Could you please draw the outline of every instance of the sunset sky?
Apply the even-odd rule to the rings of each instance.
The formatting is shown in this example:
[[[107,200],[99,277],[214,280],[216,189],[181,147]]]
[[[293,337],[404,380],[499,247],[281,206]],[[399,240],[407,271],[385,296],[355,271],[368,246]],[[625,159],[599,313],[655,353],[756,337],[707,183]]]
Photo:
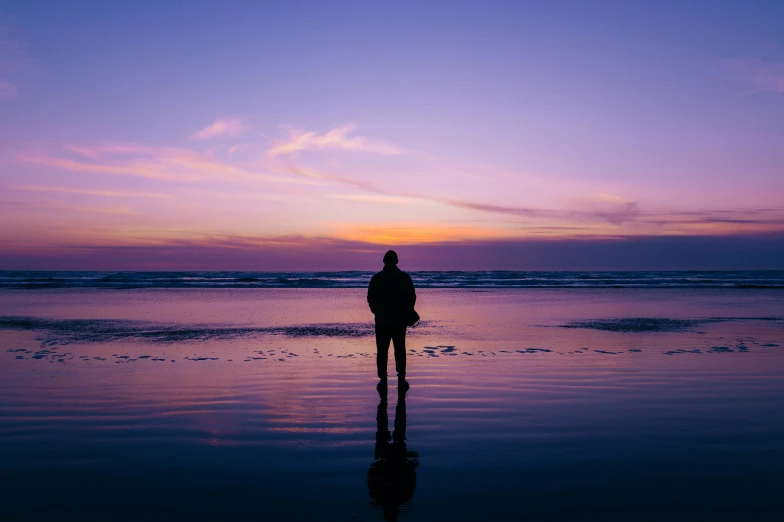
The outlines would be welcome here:
[[[374,269],[387,248],[396,248],[408,269],[495,269],[784,268],[784,1],[572,2],[62,2],[6,0],[0,10],[0,269],[236,269],[259,270]]]

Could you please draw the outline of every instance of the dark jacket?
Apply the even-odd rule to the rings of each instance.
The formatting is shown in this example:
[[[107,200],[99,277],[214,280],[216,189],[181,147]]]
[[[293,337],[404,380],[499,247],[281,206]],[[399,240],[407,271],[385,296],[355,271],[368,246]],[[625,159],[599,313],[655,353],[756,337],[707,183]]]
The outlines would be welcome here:
[[[371,310],[374,314],[376,324],[405,324],[408,314],[414,307],[416,300],[415,288],[410,276],[394,265],[386,265],[384,269],[373,276],[368,287],[367,300]]]

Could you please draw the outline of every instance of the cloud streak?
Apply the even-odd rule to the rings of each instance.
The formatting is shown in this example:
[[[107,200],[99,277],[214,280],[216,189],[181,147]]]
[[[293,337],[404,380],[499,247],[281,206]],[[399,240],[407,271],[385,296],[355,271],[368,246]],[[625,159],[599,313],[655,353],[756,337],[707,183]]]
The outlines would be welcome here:
[[[278,142],[267,152],[268,156],[273,157],[284,155],[291,155],[302,151],[332,149],[337,150],[365,152],[384,155],[395,155],[404,154],[404,150],[380,141],[374,141],[362,136],[348,136],[356,129],[355,125],[349,124],[331,130],[324,134],[319,134],[315,132],[291,131],[287,140]]]
[[[71,151],[83,157],[94,160],[93,162],[78,161],[70,158],[42,153],[25,153],[18,157],[24,162],[77,172],[131,176],[163,181],[176,181],[193,183],[211,180],[229,183],[249,184],[268,183],[299,184],[314,183],[288,176],[272,175],[246,167],[242,167],[213,159],[192,150],[169,147],[157,147],[138,144],[121,143],[100,145],[96,147],[68,147]]]
[[[567,198],[560,180],[538,179],[534,185],[506,174],[500,178],[460,179],[454,188],[448,180],[440,180],[436,191],[427,178],[436,160],[409,153],[400,160],[402,165],[411,165],[423,182],[386,183],[400,166],[388,158],[368,158],[370,163],[347,163],[350,168],[323,158],[324,154],[308,156],[306,167],[295,151],[306,150],[376,150],[377,142],[350,135],[351,126],[345,126],[336,134],[300,133],[298,139],[280,142],[265,150],[263,144],[248,144],[242,158],[255,157],[255,162],[231,159],[232,143],[218,144],[203,152],[182,148],[129,143],[106,143],[92,146],[70,145],[61,154],[28,153],[20,157],[26,162],[73,172],[130,176],[166,183],[204,184],[204,193],[195,190],[180,192],[177,209],[204,209],[187,215],[196,232],[212,229],[270,234],[297,231],[326,234],[338,238],[378,244],[414,244],[496,238],[637,237],[644,235],[721,235],[784,231],[784,209],[690,210],[657,210],[634,200],[614,195],[595,187],[579,186],[587,196]],[[17,190],[96,196],[162,198],[165,194],[156,190],[132,192],[18,184]],[[147,224],[158,216],[182,227],[186,214],[173,217],[150,203],[135,225]],[[113,213],[129,213],[129,209],[121,207],[102,210]],[[351,188],[348,194],[334,193],[335,186]],[[201,219],[208,211],[219,217],[214,221]],[[280,184],[275,192],[267,184]],[[514,204],[516,200],[530,204]]]
[[[81,195],[108,197],[120,197],[143,198],[165,199],[173,197],[171,195],[160,193],[137,192],[117,191],[106,191],[100,190],[78,189],[63,187],[29,186],[11,186],[12,189],[17,190],[39,192],[54,192]]]
[[[12,99],[18,97],[18,88],[13,84],[9,81],[2,78],[0,78],[0,99]]]
[[[582,231],[577,235],[594,235],[606,237],[617,237],[655,233],[678,234],[700,232],[712,234],[723,234],[739,232],[770,232],[784,229],[784,208],[768,209],[707,210],[681,211],[660,211],[642,208],[638,202],[601,192],[595,198],[583,198],[573,203],[576,208],[541,208],[487,203],[461,199],[431,196],[407,192],[391,191],[352,177],[331,174],[312,169],[289,164],[286,170],[304,177],[315,178],[364,190],[390,202],[396,199],[434,203],[449,207],[474,211],[485,214],[510,216],[527,219],[522,225],[528,226],[536,222],[546,222],[545,227],[553,230],[562,225],[576,226]],[[721,214],[722,221],[716,217]]]
[[[331,194],[326,196],[329,199],[335,199],[359,203],[371,203],[375,204],[379,203],[397,205],[408,205],[420,203],[420,200],[414,198],[395,196],[374,195],[352,194]]]
[[[241,135],[249,128],[242,120],[236,119],[229,120],[218,120],[204,128],[194,133],[190,137],[191,140],[206,140],[221,136],[235,137]]]
[[[55,207],[59,209],[68,211],[85,212],[120,215],[133,215],[136,213],[127,207],[97,207],[74,205],[54,200],[47,200]]]

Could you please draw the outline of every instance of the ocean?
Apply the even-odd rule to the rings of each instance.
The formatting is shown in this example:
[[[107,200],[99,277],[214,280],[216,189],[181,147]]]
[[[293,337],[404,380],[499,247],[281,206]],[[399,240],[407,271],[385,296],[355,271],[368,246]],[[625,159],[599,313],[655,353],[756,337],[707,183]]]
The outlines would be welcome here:
[[[417,287],[422,288],[784,288],[784,271],[766,270],[740,271],[632,271],[610,272],[474,271],[414,271],[410,273]],[[366,287],[373,273],[365,271],[320,272],[107,272],[75,271],[50,272],[30,271],[0,271],[0,288],[34,289],[39,288],[105,288],[109,289],[156,288],[357,288]]]
[[[392,378],[387,389],[376,389],[374,329],[364,294],[370,273],[197,273],[3,272],[0,287],[0,500],[4,520],[520,520],[781,520],[784,506],[784,296],[781,272],[640,272],[634,273],[414,272],[421,324],[407,332],[408,388]]]

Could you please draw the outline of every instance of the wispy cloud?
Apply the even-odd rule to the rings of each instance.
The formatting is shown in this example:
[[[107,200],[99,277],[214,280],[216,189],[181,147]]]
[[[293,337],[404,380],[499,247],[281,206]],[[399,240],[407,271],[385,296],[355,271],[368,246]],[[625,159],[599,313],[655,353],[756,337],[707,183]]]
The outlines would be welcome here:
[[[375,195],[347,194],[332,194],[325,196],[329,199],[335,199],[353,202],[364,203],[380,203],[398,205],[409,205],[418,203],[421,201],[415,198],[391,196]]]
[[[240,166],[216,160],[191,150],[171,147],[159,147],[128,143],[104,144],[93,147],[68,147],[71,151],[94,161],[88,162],[41,152],[20,154],[21,161],[77,172],[131,176],[166,181],[199,182],[210,180],[231,183],[252,184],[263,183],[306,184],[316,182],[291,177],[286,175],[271,175],[248,166]]]
[[[0,99],[10,99],[18,97],[18,88],[13,84],[7,80],[0,78]]]
[[[127,207],[98,207],[74,205],[59,201],[53,200],[47,200],[55,207],[61,210],[107,214],[124,215],[133,215],[136,213]]]
[[[354,201],[398,202],[425,202],[492,215],[503,215],[518,218],[520,226],[519,235],[528,236],[532,227],[540,229],[559,230],[565,225],[576,232],[568,236],[589,236],[612,237],[635,236],[647,233],[656,234],[681,234],[696,233],[715,234],[768,232],[784,230],[784,209],[769,209],[716,211],[710,209],[685,212],[669,211],[659,211],[642,207],[639,202],[605,192],[598,192],[595,196],[578,199],[561,208],[544,208],[488,203],[475,200],[435,196],[419,193],[390,190],[347,176],[337,175],[289,164],[284,168],[303,177],[315,178],[365,191],[372,195],[351,196]],[[465,231],[457,227],[450,230],[449,240],[455,239]],[[372,231],[371,237],[404,237],[395,234],[384,236]],[[428,232],[421,234],[413,233],[413,237],[436,237]],[[361,233],[351,234],[352,239],[360,239]],[[327,196],[345,199],[345,196]]]
[[[508,205],[501,205],[469,200],[395,191],[391,191],[351,177],[329,174],[314,169],[301,167],[290,164],[285,167],[289,171],[306,177],[315,178],[360,189],[375,194],[364,196],[329,196],[327,197],[359,201],[372,201],[390,203],[410,203],[416,201],[434,203],[450,207],[486,213],[537,219],[564,220],[583,223],[600,221],[618,225],[633,221],[641,214],[638,203],[605,193],[600,193],[594,199],[585,199],[573,209],[553,209]]]
[[[220,208],[220,218],[215,221],[225,230],[261,234],[300,232],[332,234],[333,237],[373,243],[418,243],[490,238],[627,237],[645,235],[720,235],[784,231],[784,209],[710,210],[656,209],[651,204],[610,192],[627,192],[623,185],[609,188],[533,175],[518,175],[497,169],[470,168],[482,174],[475,176],[438,171],[439,159],[410,152],[398,158],[351,157],[331,162],[335,155],[316,153],[298,156],[297,150],[368,150],[384,154],[401,154],[402,150],[351,134],[351,125],[321,135],[314,132],[292,133],[291,138],[268,149],[263,141],[249,142],[245,150],[232,156],[236,143],[218,141],[205,152],[182,148],[130,143],[106,143],[88,146],[70,145],[55,153],[34,150],[20,157],[26,162],[74,172],[140,177],[164,183],[148,192],[129,193],[117,188],[105,191],[89,186],[90,175],[72,182],[87,189],[18,182],[17,190],[113,197],[163,197],[173,182],[190,185],[179,193],[178,208],[205,209],[186,216],[197,232],[213,226],[202,218],[208,211]],[[70,207],[74,210],[120,214],[132,213],[125,207]],[[333,225],[332,218],[338,215],[355,225]],[[148,223],[141,217],[136,224]]]
[[[17,190],[40,192],[54,192],[81,195],[85,195],[107,197],[120,197],[143,198],[171,198],[171,195],[160,193],[115,191],[107,191],[83,189],[79,189],[64,187],[30,186],[12,186],[11,188]]]
[[[617,195],[601,192],[596,197],[586,197],[575,200],[572,204],[576,206],[576,210],[572,213],[576,217],[581,218],[591,217],[605,221],[614,225],[621,225],[625,223],[632,222],[643,215],[637,201],[632,201]]]
[[[637,220],[637,224],[643,227],[648,226],[667,235],[684,235],[693,234],[716,235],[751,234],[778,232],[784,231],[784,208],[757,208],[755,209],[738,209],[675,211],[651,210],[641,213]]]
[[[265,202],[286,203],[291,201],[291,194],[275,194],[248,192],[225,192],[212,195],[215,200],[234,202],[247,202],[254,203]]]
[[[542,209],[538,209],[512,206],[506,206],[476,202],[445,198],[428,198],[426,199],[446,205],[466,209],[489,213],[513,215],[531,217],[546,217],[554,214],[554,211],[550,211]]]
[[[638,203],[599,191],[598,196],[591,199],[585,199],[582,203],[566,209],[547,208],[493,203],[458,197],[430,194],[415,190],[417,185],[396,184],[392,189],[348,175],[334,173],[332,168],[316,168],[303,166],[297,158],[292,157],[283,162],[272,164],[272,168],[284,172],[289,172],[305,178],[319,179],[329,183],[342,185],[370,193],[369,195],[343,196],[326,196],[348,200],[398,204],[416,202],[436,203],[443,206],[489,214],[513,216],[530,220],[551,220],[578,222],[600,222],[618,225],[633,221],[639,214]],[[298,135],[307,137],[300,140],[295,139],[270,150],[269,154],[297,149],[301,142],[323,137],[311,132]],[[525,181],[534,182],[537,190],[550,189],[553,184],[527,176]],[[433,165],[433,158],[428,158],[426,170],[436,170],[441,173],[437,163]],[[485,185],[494,181],[479,175],[471,175],[472,181],[480,180]],[[496,182],[505,183],[519,180],[519,176],[506,176]],[[466,177],[466,173],[452,168],[449,173]],[[400,186],[410,188],[401,190]],[[340,129],[349,129],[353,127],[344,127]]]
[[[100,149],[94,148],[81,147],[73,145],[66,145],[65,148],[81,156],[96,160],[100,158]]]
[[[293,154],[301,151],[329,149],[346,150],[367,152],[384,155],[395,155],[402,154],[406,151],[380,141],[371,140],[362,136],[349,136],[357,127],[351,123],[331,130],[324,134],[319,134],[315,132],[291,131],[287,140],[279,142],[266,153],[271,157]]]
[[[736,81],[748,87],[748,90],[741,94],[751,94],[763,92],[784,93],[784,62],[766,62],[757,58],[746,58],[742,59],[730,60],[729,65],[732,73]]]
[[[159,169],[149,165],[127,165],[91,164],[75,161],[70,159],[44,156],[23,156],[22,159],[29,163],[59,168],[72,171],[90,173],[105,173],[110,174],[135,176],[163,180],[175,180],[198,181],[202,177],[193,175],[179,175]]]
[[[516,206],[505,206],[472,201],[443,198],[428,197],[424,199],[453,207],[471,210],[485,213],[515,216],[538,220],[543,220],[561,222],[568,222],[585,226],[591,223],[602,222],[618,226],[634,221],[643,215],[636,202],[629,202],[600,205],[593,208],[560,209],[535,208]]]
[[[205,140],[221,136],[237,137],[249,129],[248,125],[241,120],[237,119],[233,119],[229,120],[218,120],[190,136],[190,139],[197,140]]]

